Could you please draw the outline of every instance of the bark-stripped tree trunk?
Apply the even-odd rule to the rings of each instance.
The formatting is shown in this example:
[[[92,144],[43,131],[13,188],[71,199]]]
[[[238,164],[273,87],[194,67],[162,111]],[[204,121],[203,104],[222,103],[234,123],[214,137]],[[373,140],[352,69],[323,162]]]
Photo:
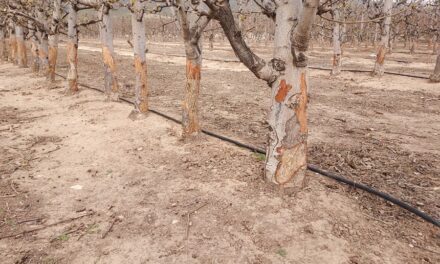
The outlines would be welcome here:
[[[18,25],[17,25],[15,29],[16,38],[17,46],[17,58],[18,66],[23,68],[27,67],[27,54],[25,42],[24,38],[24,34],[23,27]]]
[[[78,40],[77,17],[77,1],[73,0],[68,4],[68,14],[67,18],[68,22],[68,30],[67,53],[67,58],[68,66],[67,81],[66,94],[75,94],[78,90],[78,70],[77,72],[78,60],[77,56],[78,50]]]
[[[177,0],[178,10],[178,14],[185,46],[186,60],[186,75],[185,96],[182,105],[183,112],[182,115],[182,126],[183,130],[182,137],[197,136],[201,130],[199,120],[199,109],[198,105],[200,89],[202,58],[201,34],[209,22],[209,19],[205,16],[199,17],[193,10],[187,11],[188,7],[183,0]],[[204,7],[200,3],[197,8],[201,9]]]
[[[133,7],[132,18],[133,49],[134,53],[134,62],[136,79],[135,88],[135,108],[130,117],[133,118],[141,117],[148,112],[148,96],[147,73],[146,54],[145,56],[146,44],[146,40],[144,20],[144,2],[136,1]]]
[[[308,89],[307,74],[307,59],[304,53],[307,49],[310,37],[310,32],[319,2],[318,0],[298,0],[276,1],[276,23],[274,53],[274,58],[270,62],[266,62],[251,51],[244,41],[235,24],[228,1],[219,6],[213,1],[206,1],[210,8],[216,11],[214,17],[218,19],[235,53],[240,60],[247,67],[259,78],[267,81],[272,88],[270,111],[268,117],[268,122],[270,127],[269,142],[267,150],[265,174],[267,181],[286,187],[302,188],[307,166],[307,116],[306,112],[307,106]]]
[[[341,43],[340,24],[338,23],[334,23],[333,26],[333,31],[332,35],[333,43],[333,59],[332,70],[331,74],[334,75],[339,75],[341,72],[341,66],[342,62],[341,53]],[[334,20],[339,21],[340,18],[339,13],[338,7],[334,7],[332,11]]]
[[[430,81],[433,82],[440,82],[440,54],[437,56],[435,68],[433,73],[430,77]]]
[[[48,72],[47,79],[51,82],[55,82],[55,76],[56,68],[58,53],[58,45],[59,39],[58,28],[58,24],[61,18],[61,0],[53,0],[53,10],[51,22],[50,26],[51,32],[48,38],[49,47],[48,54]]]
[[[7,52],[5,36],[5,32],[4,27],[0,27],[0,61],[6,61],[7,59]]]
[[[385,0],[384,3],[383,9],[383,13],[386,17],[384,18],[381,33],[381,42],[379,48],[377,52],[375,65],[372,74],[375,75],[382,76],[384,73],[384,66],[385,58],[389,44],[390,31],[391,17],[391,12],[393,1],[391,0]]]
[[[377,39],[379,27],[379,24],[377,23],[375,23],[375,28],[373,40],[373,44],[372,42],[374,48],[376,48]]]
[[[39,44],[38,37],[37,37],[34,23],[30,20],[28,23],[30,39],[31,41],[31,69],[33,73],[37,74],[39,71],[40,60],[39,59],[39,48],[38,50]]]
[[[39,35],[39,45],[38,49],[39,55],[39,74],[42,76],[46,76],[48,72],[49,65],[48,54],[49,50],[48,45],[48,35],[45,31],[40,31],[38,35]]]
[[[100,29],[100,35],[102,48],[102,52],[104,68],[104,82],[105,92],[109,100],[115,101],[119,99],[119,85],[117,75],[117,69],[114,57],[113,36],[112,27],[112,23],[110,15],[110,8],[107,4],[103,4],[99,12],[101,16]]]
[[[10,52],[9,61],[10,61],[14,64],[17,64],[17,44],[15,32],[15,26],[12,22],[9,29],[9,47]]]

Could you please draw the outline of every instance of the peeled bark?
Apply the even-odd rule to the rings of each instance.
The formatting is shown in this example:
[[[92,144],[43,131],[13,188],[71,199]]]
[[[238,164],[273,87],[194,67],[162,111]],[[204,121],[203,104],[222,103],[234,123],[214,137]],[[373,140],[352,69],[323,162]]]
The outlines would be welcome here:
[[[146,114],[148,111],[148,96],[147,73],[146,55],[145,57],[146,44],[145,27],[143,20],[144,13],[140,11],[144,4],[140,2],[136,2],[135,7],[138,11],[132,12],[132,24],[133,42],[134,60],[136,80],[135,87],[135,109],[133,114]]]
[[[0,27],[0,61],[6,61],[7,59],[7,52],[5,36],[5,32],[3,27]]]
[[[119,100],[119,85],[117,75],[117,69],[114,57],[113,36],[112,27],[112,23],[110,15],[110,10],[108,6],[104,4],[101,8],[102,20],[100,24],[100,35],[102,48],[102,52],[104,68],[104,85],[106,94],[110,100]]]
[[[303,53],[307,51],[310,38],[310,33],[319,3],[319,0],[297,0],[277,1],[274,55],[270,62],[266,62],[251,51],[244,41],[235,24],[229,2],[218,7],[213,0],[206,2],[209,7],[215,11],[213,18],[218,19],[235,53],[240,60],[247,67],[259,78],[268,82],[272,89],[271,96],[271,106],[268,118],[270,128],[269,141],[267,149],[265,175],[266,181],[285,187],[302,188],[307,168],[307,106],[308,96],[307,91],[308,87],[307,76],[307,56]]]
[[[39,55],[39,69],[40,75],[45,76],[47,75],[49,66],[48,53],[48,36],[45,32],[41,32],[39,33],[40,39],[38,51]]]
[[[17,51],[17,62],[19,66],[20,67],[25,68],[23,67],[27,67],[27,54],[26,47],[24,39],[24,36],[23,27],[19,26],[16,26],[15,33],[16,33]]]
[[[201,69],[201,61],[195,60],[187,59],[186,66],[186,75],[185,96],[182,105],[183,111],[182,115],[182,119],[183,137],[186,137],[196,135],[200,133],[199,114],[198,100],[200,91]]]
[[[12,25],[10,29],[9,38],[10,54],[9,61],[10,61],[14,64],[17,64],[17,42],[15,32],[15,26]]]
[[[69,3],[68,10],[68,18],[67,16],[68,24],[68,29],[67,52],[67,58],[68,66],[67,81],[66,94],[72,94],[78,92],[78,70],[77,72],[78,60],[77,56],[78,50],[78,41],[77,18],[77,7],[75,3]]]
[[[385,56],[389,47],[390,28],[391,20],[391,10],[393,2],[392,0],[385,0],[383,8],[383,12],[386,16],[384,19],[383,24],[383,28],[381,34],[381,42],[376,56],[376,60],[374,69],[372,73],[374,75],[382,76],[384,73],[384,68]]]
[[[435,68],[433,73],[430,77],[430,81],[433,82],[437,83],[440,82],[440,54],[437,56]]]
[[[40,60],[39,59],[39,43],[38,39],[36,35],[36,31],[35,30],[34,25],[30,20],[28,23],[30,37],[31,43],[31,69],[33,73],[37,74],[39,71]]]
[[[279,2],[276,14],[276,22],[274,56],[284,62],[284,68],[281,73],[272,84],[271,104],[268,121],[270,127],[269,142],[267,149],[265,175],[267,181],[286,187],[291,187],[300,188],[303,186],[307,165],[307,137],[308,133],[306,112],[308,99],[306,69],[305,67],[297,67],[294,62],[297,58],[295,60],[292,50],[289,46],[290,40],[290,33],[294,25],[294,21],[298,20],[298,14],[302,6],[302,0],[289,0],[284,2]],[[306,49],[307,45],[303,42],[299,49],[303,50]]]
[[[186,12],[185,2],[177,0],[178,10],[178,17],[179,19],[185,46],[186,62],[186,76],[185,95],[182,104],[183,113],[182,114],[182,125],[183,131],[182,136],[185,137],[194,136],[199,134],[201,130],[199,122],[199,109],[198,105],[200,88],[202,57],[201,34],[209,22],[209,19],[205,17],[198,17],[194,12]],[[198,7],[199,11],[206,7],[201,4]]]
[[[331,74],[334,75],[339,75],[341,72],[341,41],[340,28],[340,24],[338,23],[334,23],[333,28],[333,32],[332,36],[333,42],[333,57],[332,70]],[[333,15],[334,20],[339,20],[339,12],[340,11],[335,8],[333,11],[334,17]]]
[[[50,82],[54,82],[55,80],[55,76],[56,68],[58,53],[58,44],[59,40],[58,27],[58,23],[61,18],[61,0],[54,0],[53,2],[54,4],[51,25],[51,29],[52,33],[48,38],[49,45],[48,56],[48,71],[47,78]]]

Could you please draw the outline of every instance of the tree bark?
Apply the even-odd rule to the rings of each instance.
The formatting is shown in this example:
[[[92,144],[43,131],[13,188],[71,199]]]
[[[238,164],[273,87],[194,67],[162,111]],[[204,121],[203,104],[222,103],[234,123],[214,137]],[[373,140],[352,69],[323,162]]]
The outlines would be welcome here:
[[[7,52],[5,36],[5,31],[3,27],[0,27],[0,61],[7,61]]]
[[[437,83],[440,82],[440,54],[438,55],[437,56],[435,68],[433,73],[430,77],[430,81],[433,82]]]
[[[185,137],[195,136],[199,134],[201,130],[199,120],[199,108],[198,103],[199,99],[201,75],[202,57],[201,35],[210,20],[205,17],[199,17],[196,13],[189,11],[188,13],[183,1],[178,0],[177,2],[178,8],[178,15],[185,45],[186,63],[186,74],[185,95],[182,104],[182,127],[183,131],[182,136]],[[204,9],[201,3],[198,7],[199,10]]]
[[[333,42],[333,57],[332,70],[331,74],[334,75],[339,75],[341,72],[341,43],[340,24],[338,23],[334,23],[333,28],[333,32],[332,36]],[[336,6],[333,10],[333,19],[338,21],[340,19],[339,12],[339,11]]]
[[[72,94],[78,92],[78,70],[77,72],[78,60],[77,56],[78,50],[78,40],[77,17],[77,6],[75,1],[71,1],[68,6],[68,18],[67,16],[68,24],[68,30],[67,53],[67,61],[69,66],[67,76],[67,81],[66,94]]]
[[[48,45],[48,36],[46,32],[39,31],[39,46],[38,50],[39,54],[39,71],[41,76],[47,76],[49,65],[48,54],[49,50]]]
[[[53,2],[54,4],[52,18],[50,27],[51,27],[52,34],[48,37],[49,46],[48,63],[48,73],[47,78],[50,82],[54,82],[55,80],[55,76],[56,68],[58,53],[58,44],[59,40],[58,27],[59,20],[61,19],[61,0],[54,0]]]
[[[23,27],[17,25],[15,31],[16,35],[17,47],[17,60],[19,67],[25,68],[26,66],[27,68],[27,54],[25,42],[24,38],[24,34]]]
[[[379,48],[377,52],[375,65],[372,74],[375,75],[382,76],[384,73],[384,68],[385,56],[387,52],[387,50],[389,46],[390,28],[391,20],[391,10],[393,2],[392,0],[386,0],[384,1],[383,12],[385,16],[386,16],[383,21],[383,26],[381,34],[381,42]]]
[[[144,17],[144,13],[142,10],[144,3],[142,2],[136,1],[134,8],[136,8],[132,14],[132,27],[133,41],[134,61],[136,78],[135,89],[135,109],[133,114],[146,114],[148,111],[148,95],[147,72],[147,68],[145,52],[146,48],[146,44],[145,27],[143,19]]]
[[[33,73],[38,74],[39,70],[40,61],[39,58],[39,51],[38,46],[39,48],[39,43],[38,38],[36,34],[35,26],[32,21],[29,21],[28,24],[30,37],[31,43],[31,69]]]
[[[290,36],[291,32],[294,27],[294,21],[298,20],[299,12],[302,8],[302,0],[289,0],[287,1],[279,1],[276,13],[276,24],[274,46],[274,58],[277,58],[284,62],[284,68],[281,73],[272,84],[271,105],[268,117],[268,121],[270,128],[269,137],[269,141],[266,158],[265,175],[267,181],[286,187],[302,188],[306,172],[307,162],[307,116],[306,112],[307,106],[307,85],[306,68],[298,67],[293,63],[296,59],[293,56],[290,46],[291,41]]]
[[[17,42],[15,32],[15,25],[11,23],[9,37],[10,55],[9,60],[10,61],[15,65],[17,64]]]
[[[213,0],[205,2],[215,12],[213,17],[219,21],[236,55],[245,66],[259,78],[268,82],[272,89],[271,96],[271,104],[268,121],[270,127],[269,140],[266,155],[265,177],[267,181],[285,187],[302,188],[307,167],[307,116],[306,112],[307,106],[308,89],[307,74],[307,58],[304,54],[307,50],[314,18],[319,4],[318,0],[289,0],[285,1],[281,0],[276,2],[276,23],[274,53],[273,59],[268,63],[252,52],[246,44],[235,24],[229,2],[223,5],[216,5]]]
[[[110,15],[110,10],[109,5],[103,4],[99,12],[102,15],[100,25],[100,35],[102,48],[102,52],[104,68],[104,84],[105,92],[109,100],[115,101],[119,99],[119,85],[117,75],[117,69],[114,57],[115,57],[113,43],[113,38],[112,21]]]

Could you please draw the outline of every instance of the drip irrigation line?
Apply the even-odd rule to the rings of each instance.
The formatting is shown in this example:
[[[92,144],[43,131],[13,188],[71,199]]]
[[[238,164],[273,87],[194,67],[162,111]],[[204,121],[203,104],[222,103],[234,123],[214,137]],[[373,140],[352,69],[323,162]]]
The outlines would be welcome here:
[[[388,194],[375,189],[367,185],[353,181],[331,172],[324,170],[313,164],[307,165],[307,169],[321,176],[327,177],[355,188],[360,189],[369,193],[375,195],[400,207],[418,216],[422,219],[440,228],[440,220],[433,217],[413,206]],[[247,144],[241,142],[216,133],[202,128],[203,133],[210,136],[233,144],[242,148],[250,150],[255,153],[266,154],[265,150],[261,148]],[[172,121],[181,125],[181,121],[175,118],[154,109],[149,109],[149,111],[164,118]],[[85,84],[79,83],[79,85],[99,92],[103,93],[105,91]],[[119,99],[124,102],[132,105],[135,103],[130,98],[120,97]],[[66,77],[56,73],[56,75],[66,80]]]
[[[429,77],[425,76],[411,74],[399,73],[400,72],[385,71],[384,73],[386,74],[393,75],[409,77],[423,79],[429,79]],[[373,72],[371,70],[353,69],[341,69],[341,71],[354,72],[369,73]],[[323,70],[327,70],[331,71],[332,70],[331,68],[316,66],[308,66],[308,68],[312,69]]]

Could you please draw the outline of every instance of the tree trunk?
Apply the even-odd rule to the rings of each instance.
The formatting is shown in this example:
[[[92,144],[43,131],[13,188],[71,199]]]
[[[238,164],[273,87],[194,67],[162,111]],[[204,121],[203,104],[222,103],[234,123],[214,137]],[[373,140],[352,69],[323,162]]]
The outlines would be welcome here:
[[[430,81],[435,83],[440,82],[440,54],[438,55],[437,56],[435,68],[433,73],[430,77]]]
[[[290,36],[302,4],[302,0],[290,0],[286,1],[280,1],[276,13],[276,22],[274,56],[284,62],[285,69],[272,84],[271,103],[270,111],[268,117],[268,122],[270,127],[269,142],[267,150],[265,174],[267,181],[286,187],[291,187],[300,188],[303,186],[307,165],[307,116],[306,112],[307,106],[307,85],[306,68],[297,68],[293,63],[294,59],[290,47]]]
[[[19,67],[25,68],[26,66],[27,68],[27,56],[26,47],[24,39],[24,34],[23,27],[21,26],[16,26],[15,30],[17,46],[17,60]]]
[[[333,32],[332,36],[333,42],[333,59],[332,70],[331,74],[334,75],[339,75],[341,72],[341,41],[340,28],[340,24],[338,23],[334,23],[333,26]],[[334,13],[333,19],[335,20],[339,20],[340,16],[339,15],[339,11],[336,6],[333,10],[333,15]]]
[[[7,59],[7,53],[5,37],[5,32],[3,27],[0,27],[0,61],[6,61]]]
[[[78,40],[77,17],[77,8],[76,3],[72,2],[74,3],[69,3],[68,8],[68,18],[67,16],[68,24],[68,29],[67,52],[67,61],[69,66],[67,76],[67,81],[66,94],[72,94],[78,92],[78,70],[77,72],[78,60],[77,56],[78,50]]]
[[[110,15],[110,11],[109,7],[105,4],[103,4],[100,11],[102,16],[102,20],[100,24],[100,35],[102,48],[102,52],[104,68],[104,82],[105,92],[109,100],[115,101],[119,99],[119,85],[117,75],[117,69],[116,64],[114,58],[113,35],[112,28],[112,23]]]
[[[374,36],[373,39],[373,43],[372,43],[374,48],[376,48],[376,47],[378,32],[379,25],[376,23],[375,26]]]
[[[132,12],[132,27],[133,39],[134,61],[136,78],[135,89],[135,109],[131,114],[140,114],[142,115],[148,113],[148,97],[147,74],[147,70],[146,57],[145,55],[146,45],[145,26],[143,20],[143,12],[139,11]],[[140,2],[136,2],[135,8],[140,11],[144,4]]]
[[[33,73],[38,74],[39,70],[39,63],[40,65],[39,56],[39,52],[38,48],[39,44],[38,42],[38,38],[36,34],[35,26],[32,21],[29,21],[28,23],[30,39],[31,41],[31,69]]]
[[[383,19],[383,29],[381,33],[381,42],[376,56],[376,60],[374,69],[372,73],[374,75],[382,76],[384,73],[384,67],[385,57],[389,44],[390,31],[391,17],[391,10],[393,2],[392,0],[385,0],[383,8],[383,14],[387,16]]]
[[[15,32],[15,26],[12,24],[10,27],[9,39],[10,53],[9,61],[16,65],[17,63],[17,42]]]
[[[47,76],[49,66],[48,55],[48,35],[44,32],[39,32],[40,40],[40,44],[38,49],[39,55],[39,71],[41,76]]]
[[[48,66],[48,73],[47,78],[50,82],[54,82],[55,80],[55,76],[58,53],[58,44],[59,40],[58,27],[59,20],[61,19],[61,0],[54,0],[53,2],[54,4],[52,17],[51,24],[51,34],[48,39],[49,43]]]
[[[198,17],[195,13],[186,11],[185,2],[177,0],[178,10],[178,17],[179,19],[185,46],[186,62],[186,76],[185,95],[182,104],[182,125],[183,131],[182,136],[185,137],[195,136],[199,134],[201,130],[199,122],[199,109],[198,105],[200,89],[202,58],[202,54],[201,35],[208,24],[210,20],[205,17]],[[204,6],[199,5],[197,9],[201,10]]]

